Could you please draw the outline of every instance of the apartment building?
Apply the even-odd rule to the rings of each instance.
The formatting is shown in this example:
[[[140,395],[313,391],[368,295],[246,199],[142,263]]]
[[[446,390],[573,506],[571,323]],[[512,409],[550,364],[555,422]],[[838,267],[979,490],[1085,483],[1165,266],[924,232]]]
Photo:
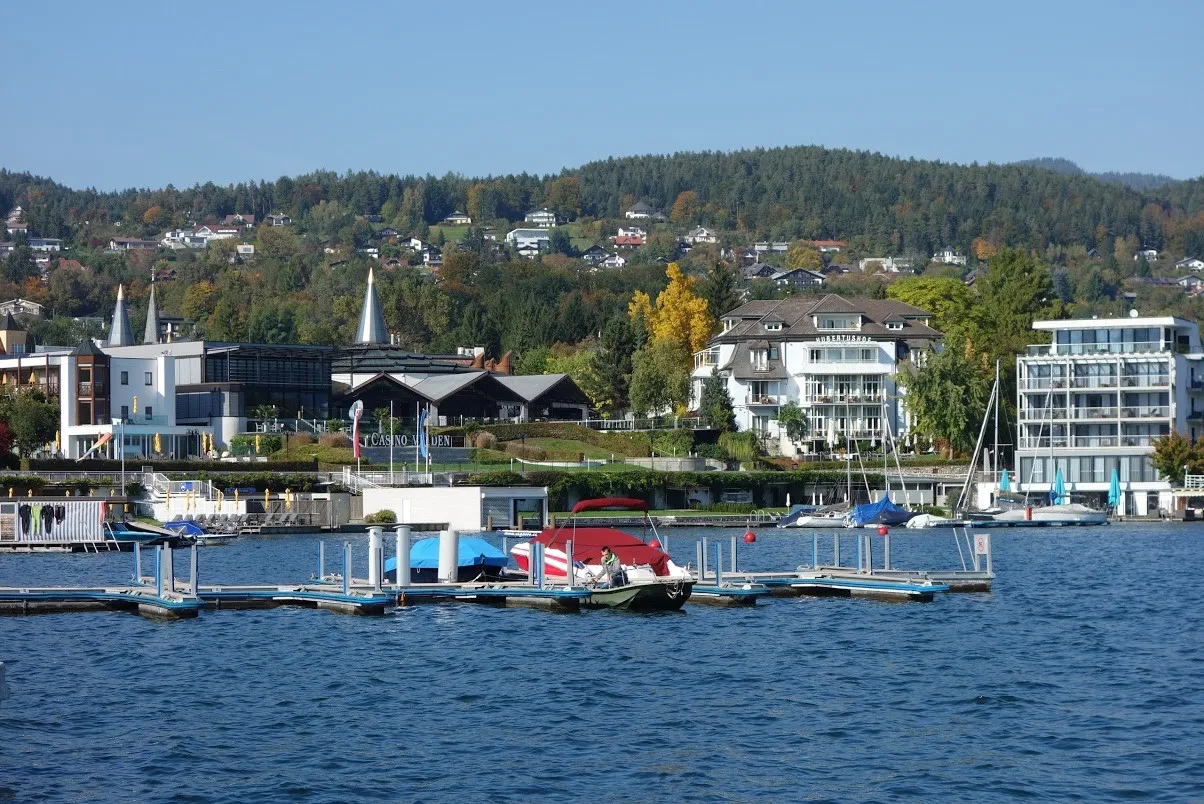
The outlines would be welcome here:
[[[758,431],[769,450],[783,454],[818,453],[844,449],[850,440],[880,443],[889,435],[898,438],[908,435],[909,423],[895,378],[901,366],[917,359],[926,347],[940,343],[942,334],[929,326],[930,313],[895,300],[847,299],[831,293],[821,298],[796,296],[782,300],[749,302],[722,316],[723,331],[710,340],[707,348],[695,355],[691,403],[698,408],[704,382],[716,368],[725,379],[734,405],[738,429]],[[776,421],[781,407],[790,401],[799,404],[808,415],[809,437],[800,445],[791,444]]]
[[[1195,440],[1204,434],[1204,356],[1196,323],[1173,317],[1142,317],[1134,310],[1128,318],[1050,321],[1035,321],[1033,330],[1050,333],[1051,343],[1034,345],[1017,358],[1017,402],[1019,441],[1015,455],[1019,491],[1049,493],[1059,469],[1072,500],[1105,507],[1113,471],[1117,474],[1122,489],[1120,514],[1146,515],[1173,508],[1169,484],[1152,466],[1153,442],[1173,431]]]

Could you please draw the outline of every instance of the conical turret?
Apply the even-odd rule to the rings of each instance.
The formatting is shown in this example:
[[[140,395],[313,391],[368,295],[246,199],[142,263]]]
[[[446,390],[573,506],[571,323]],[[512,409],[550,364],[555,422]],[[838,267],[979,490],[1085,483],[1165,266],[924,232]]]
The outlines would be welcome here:
[[[151,287],[148,305],[143,341],[144,344],[156,344],[159,340],[159,316],[157,308],[156,296],[154,282],[152,277]]]
[[[107,345],[111,346],[130,346],[135,344],[126,308],[123,285],[119,285],[118,293]]]
[[[360,318],[355,337],[355,344],[386,344],[390,341],[375,285],[374,270],[370,268],[367,287]]]

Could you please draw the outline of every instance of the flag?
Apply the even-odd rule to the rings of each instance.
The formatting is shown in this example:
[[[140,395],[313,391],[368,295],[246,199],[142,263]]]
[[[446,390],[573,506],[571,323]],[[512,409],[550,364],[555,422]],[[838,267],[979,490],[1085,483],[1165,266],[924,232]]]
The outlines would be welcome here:
[[[354,410],[353,421],[353,455],[358,461],[361,457],[360,438],[360,421],[362,413],[362,407],[358,407]]]
[[[112,432],[103,433],[93,446],[77,459],[77,461],[81,461],[89,457],[92,453],[112,439]]]
[[[423,460],[429,460],[428,442],[426,426],[429,409],[424,409],[421,414],[419,421],[419,447],[420,455]]]

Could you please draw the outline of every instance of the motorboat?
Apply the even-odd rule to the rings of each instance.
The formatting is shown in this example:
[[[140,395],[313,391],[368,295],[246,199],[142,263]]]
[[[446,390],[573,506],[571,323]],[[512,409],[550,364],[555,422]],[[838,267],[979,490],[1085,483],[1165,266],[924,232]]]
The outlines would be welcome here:
[[[230,544],[240,536],[237,532],[227,532],[217,533],[208,531],[199,523],[193,520],[174,520],[163,524],[164,529],[169,530],[185,538],[189,538],[197,544],[205,546],[213,546]]]
[[[645,526],[650,527],[655,538],[655,528],[647,516],[647,504],[641,500],[622,498],[603,498],[580,501],[574,507],[569,521],[557,527],[544,529],[532,539],[515,544],[510,551],[520,569],[530,574],[533,545],[542,546],[543,577],[554,582],[572,580],[572,585],[584,585],[591,589],[591,596],[584,602],[588,607],[640,611],[672,611],[680,609],[691,595],[695,580],[688,570],[676,564],[656,543],[650,544],[638,537],[615,528],[580,526],[577,514],[592,510],[643,510]],[[626,582],[619,585],[603,585],[598,582],[604,575],[601,556],[603,547],[609,547],[619,559]],[[571,558],[568,553],[570,542],[573,548]]]
[[[508,561],[506,554],[489,542],[479,537],[459,537],[458,542],[457,571],[456,582],[495,581],[503,579]],[[439,538],[427,538],[416,541],[410,549],[411,583],[438,583],[439,555]],[[385,561],[385,579],[396,583],[397,558],[392,556]]]
[[[942,517],[930,514],[918,514],[907,521],[905,527],[912,529],[943,528],[957,528],[964,527],[968,524],[966,520],[960,518]]]
[[[827,510],[804,506],[797,506],[789,514],[778,521],[776,528],[813,528],[828,529],[844,527],[848,513],[847,509]]]
[[[971,525],[975,527],[1076,526],[1104,525],[1108,523],[1107,512],[1099,510],[1077,503],[1066,503],[1041,506],[1024,506],[993,512],[971,514]]]

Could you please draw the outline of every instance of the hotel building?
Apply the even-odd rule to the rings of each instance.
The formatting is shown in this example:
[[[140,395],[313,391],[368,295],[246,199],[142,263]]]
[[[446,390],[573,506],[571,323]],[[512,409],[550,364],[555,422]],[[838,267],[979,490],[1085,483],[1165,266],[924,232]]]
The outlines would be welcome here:
[[[783,300],[750,302],[722,316],[722,332],[711,339],[706,349],[696,354],[692,383],[692,406],[697,410],[705,381],[716,368],[725,379],[734,406],[738,429],[758,432],[769,451],[788,455],[844,450],[848,439],[880,443],[888,435],[898,439],[908,436],[909,424],[895,377],[903,364],[916,361],[926,346],[938,344],[942,334],[929,326],[930,313],[894,300],[848,299],[831,294],[819,298],[794,296]],[[790,401],[801,405],[809,419],[809,438],[796,448],[776,421],[781,407]]]
[[[1204,356],[1196,323],[1172,317],[1141,317],[1135,311],[1127,318],[1033,322],[1033,330],[1051,334],[1051,343],[1030,346],[1017,360],[1017,403],[1019,443],[1015,454],[1018,490],[1048,494],[1060,469],[1071,500],[1105,507],[1113,470],[1117,473],[1122,491],[1119,514],[1145,515],[1173,509],[1169,483],[1152,467],[1153,442],[1172,431],[1196,440],[1204,431]]]

